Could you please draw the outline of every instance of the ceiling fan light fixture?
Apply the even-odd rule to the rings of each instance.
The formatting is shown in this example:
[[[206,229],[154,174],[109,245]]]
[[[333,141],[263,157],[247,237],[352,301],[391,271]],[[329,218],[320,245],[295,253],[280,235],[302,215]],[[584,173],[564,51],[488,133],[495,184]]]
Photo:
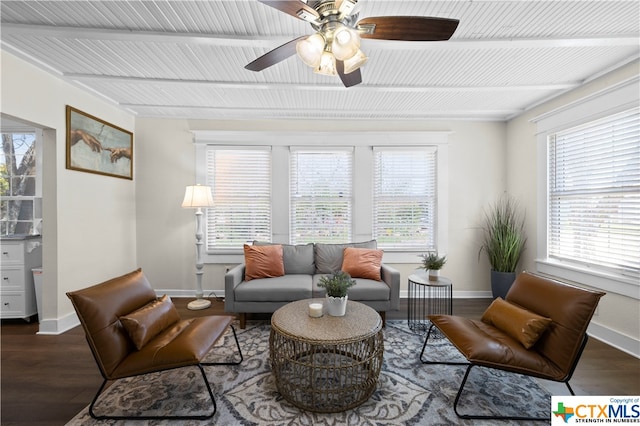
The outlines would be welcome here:
[[[350,28],[341,25],[334,32],[332,44],[332,51],[337,60],[345,60],[354,56],[358,51],[360,47],[360,38],[358,33]]]
[[[331,76],[337,76],[336,65],[336,59],[334,55],[329,50],[324,50],[321,56],[319,64],[314,70],[315,73]]]
[[[316,68],[319,64],[324,50],[325,40],[323,36],[319,33],[315,33],[307,38],[297,42],[296,47],[296,51],[301,60],[310,67]]]
[[[348,59],[344,61],[344,74],[348,74],[360,68],[364,64],[368,61],[368,58],[359,48],[355,55]]]

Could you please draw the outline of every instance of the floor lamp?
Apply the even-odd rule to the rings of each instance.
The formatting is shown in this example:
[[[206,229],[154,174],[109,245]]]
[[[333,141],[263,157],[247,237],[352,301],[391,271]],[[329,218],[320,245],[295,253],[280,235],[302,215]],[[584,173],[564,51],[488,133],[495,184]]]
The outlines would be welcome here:
[[[210,300],[203,299],[202,274],[203,276],[202,247],[203,244],[202,239],[203,235],[202,230],[202,218],[203,214],[202,207],[209,207],[213,206],[213,200],[210,187],[199,185],[187,186],[182,204],[182,208],[196,208],[196,235],[196,282],[197,286],[196,295],[196,300],[189,302],[187,308],[193,310],[207,309],[211,304]]]

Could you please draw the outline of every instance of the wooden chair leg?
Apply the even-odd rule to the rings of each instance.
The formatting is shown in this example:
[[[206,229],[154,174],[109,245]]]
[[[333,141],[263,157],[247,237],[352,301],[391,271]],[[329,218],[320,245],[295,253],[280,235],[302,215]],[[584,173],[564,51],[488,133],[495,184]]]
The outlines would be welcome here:
[[[246,327],[246,313],[238,313],[238,317],[240,324],[240,329],[245,329]]]
[[[384,311],[379,312],[380,315],[382,320],[382,324],[383,328],[386,327],[386,312]]]

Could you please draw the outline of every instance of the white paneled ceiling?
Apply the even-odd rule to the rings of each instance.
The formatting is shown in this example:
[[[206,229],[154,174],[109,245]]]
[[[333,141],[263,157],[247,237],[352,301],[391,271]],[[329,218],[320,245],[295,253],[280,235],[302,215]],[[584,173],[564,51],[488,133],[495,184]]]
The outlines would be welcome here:
[[[640,1],[456,1],[358,0],[359,19],[371,16],[426,16],[457,19],[461,22],[451,40],[438,42],[393,41],[364,39],[361,48],[370,58],[362,68],[362,84],[346,89],[337,77],[317,76],[295,55],[261,72],[247,71],[243,66],[289,40],[314,32],[310,24],[254,0],[164,1],[1,1],[1,48],[143,117],[165,117],[199,119],[422,119],[436,118],[506,120],[542,102],[640,57]]]

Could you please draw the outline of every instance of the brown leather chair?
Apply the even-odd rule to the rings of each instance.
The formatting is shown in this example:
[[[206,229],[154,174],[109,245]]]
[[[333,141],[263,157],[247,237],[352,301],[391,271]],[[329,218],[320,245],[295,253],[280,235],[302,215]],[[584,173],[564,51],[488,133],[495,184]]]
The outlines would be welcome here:
[[[431,324],[419,358],[426,364],[460,364],[468,366],[454,402],[454,411],[458,417],[465,419],[550,420],[545,418],[490,416],[459,414],[458,403],[471,369],[475,366],[487,367],[559,382],[564,382],[573,396],[569,382],[587,341],[586,331],[599,300],[605,293],[582,289],[529,273],[524,272],[519,275],[506,296],[506,301],[495,300],[480,320],[471,319],[449,315],[437,315],[429,316]],[[467,363],[428,361],[423,359],[428,340],[435,325],[467,359]],[[531,324],[541,325],[535,339],[523,334]]]
[[[217,410],[215,400],[202,365],[236,365],[243,361],[242,353],[232,324],[233,316],[206,316],[185,320],[180,319],[170,299],[157,296],[140,268],[130,273],[84,289],[67,293],[82,325],[89,345],[104,379],[89,408],[90,415],[96,419],[196,419],[201,420],[211,418]],[[95,415],[94,406],[107,382],[122,378],[184,367],[198,365],[213,405],[211,414],[192,416],[117,416]],[[229,326],[232,330],[237,348],[239,361],[207,363],[201,361]]]

